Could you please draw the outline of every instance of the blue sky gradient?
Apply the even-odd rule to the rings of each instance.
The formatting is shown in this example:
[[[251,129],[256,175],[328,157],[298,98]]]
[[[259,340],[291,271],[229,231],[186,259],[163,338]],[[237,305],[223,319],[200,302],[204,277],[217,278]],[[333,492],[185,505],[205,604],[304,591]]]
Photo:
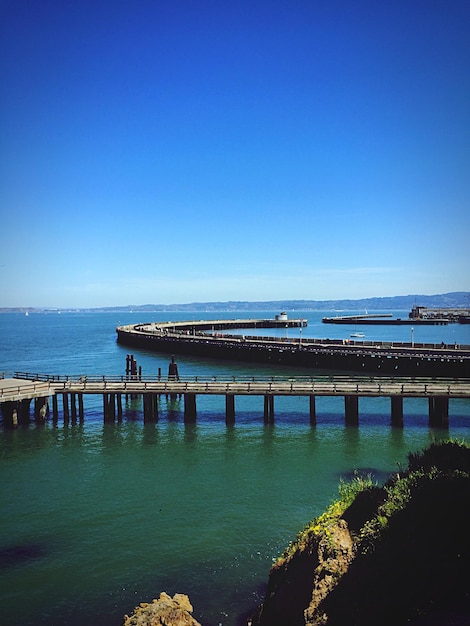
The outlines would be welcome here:
[[[470,262],[470,3],[466,0],[327,1],[121,0],[0,0],[0,286],[0,306],[82,307],[202,301],[357,298],[469,290]]]

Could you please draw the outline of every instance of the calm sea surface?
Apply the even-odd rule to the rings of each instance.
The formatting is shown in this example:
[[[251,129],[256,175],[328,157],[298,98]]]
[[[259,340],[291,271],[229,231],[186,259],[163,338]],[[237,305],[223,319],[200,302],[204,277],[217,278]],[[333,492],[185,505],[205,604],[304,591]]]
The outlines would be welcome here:
[[[405,428],[391,429],[388,399],[360,399],[360,428],[345,427],[342,399],[317,399],[317,426],[309,426],[308,399],[275,398],[275,426],[263,425],[263,398],[236,398],[236,426],[226,427],[224,397],[197,397],[198,423],[184,426],[181,401],[161,400],[159,422],[144,425],[141,404],[135,400],[125,405],[122,423],[104,425],[101,398],[85,397],[85,422],[65,425],[62,420],[8,430],[0,426],[0,622],[6,626],[83,626],[120,626],[124,614],[163,591],[187,593],[195,607],[194,616],[206,626],[236,626],[242,614],[261,601],[271,562],[279,555],[298,531],[336,497],[338,481],[358,470],[369,472],[380,482],[407,460],[407,454],[447,436],[470,440],[470,402],[450,401],[450,430],[430,430],[425,400],[404,401]],[[275,317],[273,313],[99,313],[0,314],[0,372],[24,371],[53,374],[124,374],[128,348],[116,344],[115,325],[151,321],[247,317]],[[177,357],[180,375],[287,374],[310,372],[281,368]],[[413,340],[470,344],[470,325],[415,327]],[[348,338],[354,328],[321,324],[321,317],[335,313],[295,312],[288,316],[308,318],[309,327],[302,330],[303,337]],[[169,356],[134,349],[134,355],[146,376],[168,371]],[[361,327],[367,339],[410,340],[410,327]],[[299,330],[291,329],[288,335],[298,337]],[[394,311],[401,318],[409,312]]]

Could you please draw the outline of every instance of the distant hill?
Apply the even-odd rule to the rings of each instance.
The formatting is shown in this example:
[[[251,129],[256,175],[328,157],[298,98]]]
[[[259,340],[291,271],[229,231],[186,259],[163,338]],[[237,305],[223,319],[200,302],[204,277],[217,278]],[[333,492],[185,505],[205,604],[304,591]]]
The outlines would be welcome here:
[[[351,299],[333,300],[288,300],[266,301],[239,301],[217,302],[196,302],[184,304],[130,306],[125,308],[130,310],[155,311],[261,311],[286,310],[313,310],[328,311],[334,309],[346,310],[363,309],[371,310],[410,309],[415,305],[426,306],[431,308],[442,307],[470,307],[470,292],[452,292],[452,293],[432,295],[412,295],[362,299],[356,300]]]
[[[53,309],[57,310],[73,310],[102,312],[121,311],[151,312],[218,311],[230,312],[257,311],[274,311],[313,310],[320,311],[343,310],[366,310],[370,311],[379,310],[405,310],[410,309],[415,305],[426,306],[431,308],[444,307],[470,307],[470,292],[451,292],[451,293],[431,295],[411,295],[360,299],[320,300],[292,300],[256,301],[197,302],[174,304],[161,304],[127,305],[111,307],[64,309]],[[52,310],[47,308],[19,307],[15,308],[0,308],[0,312],[15,311],[25,312],[29,311]]]

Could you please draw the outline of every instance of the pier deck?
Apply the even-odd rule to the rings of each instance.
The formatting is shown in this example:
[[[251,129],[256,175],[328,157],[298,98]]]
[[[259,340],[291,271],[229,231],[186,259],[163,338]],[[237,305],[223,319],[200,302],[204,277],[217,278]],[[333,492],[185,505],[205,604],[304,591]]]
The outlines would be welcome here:
[[[81,376],[79,377],[58,377],[42,382],[33,382],[23,379],[9,379],[18,387],[34,389],[37,397],[41,389],[56,394],[62,393],[89,394],[119,393],[124,394],[157,394],[182,395],[186,393],[192,393],[200,395],[223,395],[227,394],[240,395],[323,396],[351,395],[375,397],[388,396],[417,397],[444,396],[459,398],[470,398],[470,379],[396,378],[348,376],[312,377],[214,377],[202,380],[199,376],[171,378],[150,376],[128,379],[124,376]],[[17,375],[31,378],[41,375],[23,373]]]
[[[7,402],[14,402],[26,400],[31,400],[37,398],[47,397],[56,394],[55,386],[48,380],[43,381],[26,378],[25,379],[14,377],[16,378],[0,378],[0,403]]]
[[[429,426],[448,427],[449,403],[450,399],[470,399],[470,378],[461,379],[361,377],[355,376],[267,378],[239,377],[202,379],[198,377],[146,377],[131,375],[118,377],[100,376],[59,377],[17,372],[14,379],[6,379],[0,390],[0,400],[7,425],[17,426],[20,419],[29,420],[29,400],[35,396],[35,415],[41,422],[45,419],[49,397],[52,393],[54,419],[58,417],[57,395],[62,395],[64,420],[84,418],[83,399],[85,395],[102,395],[104,420],[111,421],[122,419],[122,397],[142,398],[144,421],[158,421],[160,396],[184,397],[184,422],[191,422],[196,420],[196,396],[201,395],[225,395],[227,424],[235,423],[235,396],[264,396],[264,423],[272,423],[274,419],[274,397],[279,396],[304,396],[309,398],[310,424],[316,424],[315,397],[328,396],[343,396],[345,404],[345,420],[348,425],[358,425],[359,407],[359,397],[389,397],[391,401],[391,419],[394,426],[403,427],[403,398],[427,398],[429,405]]]

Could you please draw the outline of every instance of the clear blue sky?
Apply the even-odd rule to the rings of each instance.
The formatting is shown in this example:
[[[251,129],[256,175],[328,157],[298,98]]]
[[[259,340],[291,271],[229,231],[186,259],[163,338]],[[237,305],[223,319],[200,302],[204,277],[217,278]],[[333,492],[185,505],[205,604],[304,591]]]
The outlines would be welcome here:
[[[438,293],[470,289],[470,2],[466,0],[136,0],[0,0],[0,306],[86,307],[128,304],[245,300],[327,299]]]

